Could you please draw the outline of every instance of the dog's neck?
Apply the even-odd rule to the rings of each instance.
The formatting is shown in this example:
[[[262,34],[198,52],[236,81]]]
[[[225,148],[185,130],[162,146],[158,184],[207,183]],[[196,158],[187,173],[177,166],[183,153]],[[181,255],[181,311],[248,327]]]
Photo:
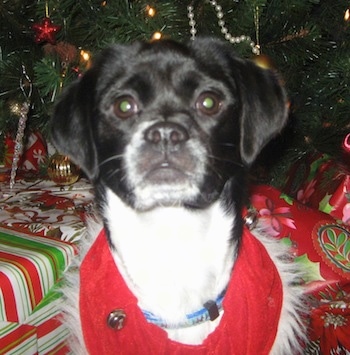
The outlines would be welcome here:
[[[233,218],[225,213],[219,202],[214,203],[209,209],[192,211],[181,207],[162,207],[146,212],[137,212],[123,203],[112,191],[108,190],[106,196],[105,216],[114,259],[128,286],[138,299],[140,308],[153,313],[172,324],[176,324],[184,319],[185,315],[198,310],[202,308],[204,303],[210,300],[215,300],[225,288],[229,280],[236,253],[236,243],[232,242]],[[200,343],[219,324],[220,316],[217,320],[193,327],[168,331],[170,337],[174,340],[186,343]],[[194,331],[199,336],[193,336]]]

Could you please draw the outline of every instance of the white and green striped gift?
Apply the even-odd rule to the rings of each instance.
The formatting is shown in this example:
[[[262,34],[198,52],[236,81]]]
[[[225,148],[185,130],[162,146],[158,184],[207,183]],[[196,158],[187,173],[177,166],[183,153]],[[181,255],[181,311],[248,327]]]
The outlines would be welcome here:
[[[71,244],[59,240],[16,232],[10,229],[0,228],[0,354],[26,354],[65,353],[64,340],[67,335],[67,331],[59,321],[61,297],[55,290],[62,275],[70,264],[76,252],[75,247]]]

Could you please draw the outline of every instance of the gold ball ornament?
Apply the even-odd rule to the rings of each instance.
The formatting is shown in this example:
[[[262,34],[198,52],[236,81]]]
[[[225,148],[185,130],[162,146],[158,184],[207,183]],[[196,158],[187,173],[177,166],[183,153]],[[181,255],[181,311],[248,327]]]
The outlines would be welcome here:
[[[256,65],[263,69],[267,69],[274,70],[276,69],[276,67],[273,61],[269,56],[262,54],[259,55],[253,58],[253,60]]]
[[[48,170],[47,170],[49,178],[53,181],[58,185],[70,185],[76,182],[80,177],[80,170],[67,156],[57,153],[55,153],[50,159],[48,166]]]

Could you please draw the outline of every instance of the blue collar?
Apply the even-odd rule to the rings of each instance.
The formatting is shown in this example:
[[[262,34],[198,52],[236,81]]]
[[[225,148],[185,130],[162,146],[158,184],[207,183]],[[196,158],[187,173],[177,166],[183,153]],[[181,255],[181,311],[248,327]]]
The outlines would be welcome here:
[[[205,322],[210,320],[211,321],[215,320],[223,309],[222,305],[226,289],[217,297],[216,301],[210,300],[203,305],[203,308],[195,312],[186,315],[186,319],[177,324],[170,324],[166,321],[158,317],[151,312],[143,310],[142,311],[145,317],[148,322],[156,325],[162,328],[169,329],[176,329],[189,327],[197,325]]]

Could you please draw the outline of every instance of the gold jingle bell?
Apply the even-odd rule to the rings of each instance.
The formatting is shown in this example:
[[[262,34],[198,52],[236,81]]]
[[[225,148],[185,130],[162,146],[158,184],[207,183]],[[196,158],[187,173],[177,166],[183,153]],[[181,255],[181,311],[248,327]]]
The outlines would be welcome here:
[[[53,181],[58,185],[70,185],[74,183],[79,179],[80,175],[80,170],[67,156],[57,153],[55,153],[50,159],[48,166],[48,170],[47,170],[49,178]]]

